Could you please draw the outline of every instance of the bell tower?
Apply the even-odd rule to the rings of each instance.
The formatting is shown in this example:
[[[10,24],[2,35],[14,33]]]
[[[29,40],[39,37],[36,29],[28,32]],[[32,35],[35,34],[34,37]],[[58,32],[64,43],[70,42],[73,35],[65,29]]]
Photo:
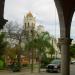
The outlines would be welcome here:
[[[35,16],[34,18],[31,12],[29,12],[25,15],[27,16],[24,16],[24,24],[25,34],[27,38],[27,39],[31,37],[32,35],[32,31],[33,31],[35,27],[35,22],[36,24],[35,20]]]

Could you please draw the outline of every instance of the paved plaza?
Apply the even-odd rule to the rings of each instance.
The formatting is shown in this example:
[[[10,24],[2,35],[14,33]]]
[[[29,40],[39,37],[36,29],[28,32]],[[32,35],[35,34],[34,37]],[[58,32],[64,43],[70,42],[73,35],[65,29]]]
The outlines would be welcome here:
[[[41,72],[39,74],[38,71],[34,71],[32,74],[30,70],[25,69],[20,72],[14,72],[6,70],[4,70],[0,71],[0,75],[61,75],[61,73],[48,73],[44,70],[41,70]],[[71,65],[71,74],[69,75],[75,75],[75,64]]]
[[[49,73],[43,72],[39,73],[35,72],[34,73],[28,72],[10,72],[6,71],[4,72],[0,72],[0,75],[60,75],[60,73]]]

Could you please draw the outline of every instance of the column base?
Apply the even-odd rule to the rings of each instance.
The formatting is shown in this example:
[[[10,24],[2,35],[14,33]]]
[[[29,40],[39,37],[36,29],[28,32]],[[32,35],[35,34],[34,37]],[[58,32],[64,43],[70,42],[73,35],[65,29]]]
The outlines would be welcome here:
[[[60,44],[66,44],[70,45],[72,40],[73,39],[67,38],[59,38],[58,40],[58,44],[62,45]]]

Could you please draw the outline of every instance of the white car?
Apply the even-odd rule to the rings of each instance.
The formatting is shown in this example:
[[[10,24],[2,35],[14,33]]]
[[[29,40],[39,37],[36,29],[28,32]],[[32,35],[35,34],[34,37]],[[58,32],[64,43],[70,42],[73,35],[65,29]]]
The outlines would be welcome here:
[[[75,60],[74,60],[70,62],[72,63],[70,64],[75,64]]]

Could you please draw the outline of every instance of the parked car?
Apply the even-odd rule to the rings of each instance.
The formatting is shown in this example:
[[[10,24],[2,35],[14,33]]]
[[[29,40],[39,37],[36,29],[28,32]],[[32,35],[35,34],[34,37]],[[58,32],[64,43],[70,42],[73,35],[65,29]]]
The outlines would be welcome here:
[[[74,60],[69,63],[74,64],[75,64],[75,60]]]
[[[59,59],[56,59],[52,60],[50,64],[47,65],[46,70],[48,72],[60,72],[61,70],[61,60]]]

